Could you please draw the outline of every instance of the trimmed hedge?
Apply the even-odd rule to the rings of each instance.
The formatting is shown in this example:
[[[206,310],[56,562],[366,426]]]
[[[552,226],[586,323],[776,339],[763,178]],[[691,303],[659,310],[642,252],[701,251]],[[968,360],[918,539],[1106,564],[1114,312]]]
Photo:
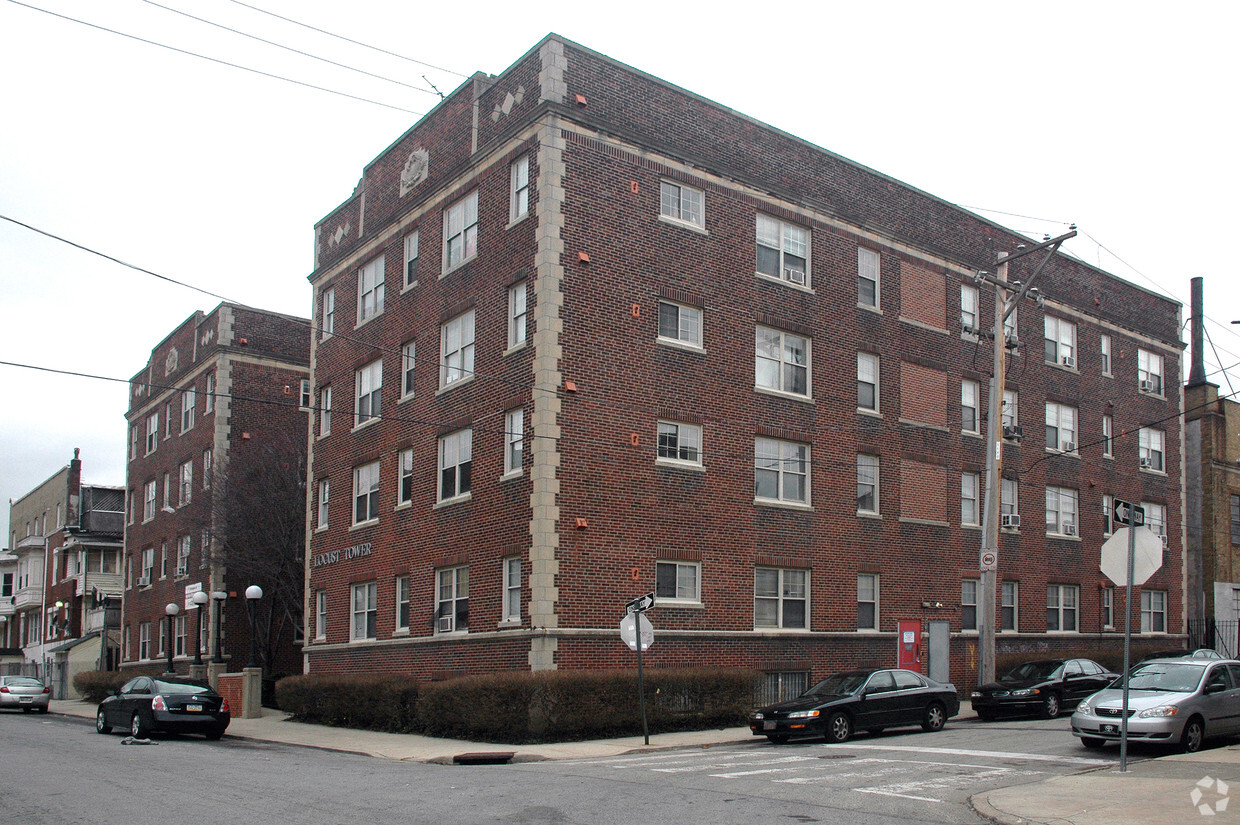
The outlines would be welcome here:
[[[100,702],[109,695],[118,690],[128,681],[140,675],[154,675],[154,671],[148,672],[144,670],[131,669],[122,671],[84,671],[76,673],[73,677],[73,683],[75,690],[82,694],[82,701],[89,702]]]
[[[603,671],[555,671],[494,673],[420,685],[403,676],[312,675],[287,677],[276,684],[278,706],[300,721],[394,732],[413,732],[440,737],[510,744],[579,740],[641,734],[642,730],[636,670],[607,670]],[[644,673],[648,725],[651,733],[742,725],[753,705],[754,691],[760,677],[756,671],[718,668],[653,669]]]

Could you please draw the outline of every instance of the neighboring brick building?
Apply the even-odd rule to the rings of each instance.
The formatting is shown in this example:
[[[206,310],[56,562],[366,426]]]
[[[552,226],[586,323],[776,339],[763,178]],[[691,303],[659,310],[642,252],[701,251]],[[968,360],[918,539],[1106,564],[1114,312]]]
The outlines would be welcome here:
[[[244,515],[232,493],[238,489],[261,509],[273,478],[292,479],[294,488],[301,491],[308,394],[308,320],[223,302],[208,314],[196,312],[153,349],[149,363],[131,380],[128,451],[128,509],[125,541],[122,667],[166,664],[166,604],[177,604],[181,609],[172,626],[174,665],[183,673],[193,659],[196,610],[191,598],[196,591],[227,593],[221,625],[222,669],[238,670],[249,662],[251,634],[243,597],[247,586],[259,583],[270,596],[277,586],[224,564],[232,547],[261,521],[261,526],[287,521],[303,528],[304,492],[295,503],[277,500],[260,516]],[[300,663],[290,623],[278,607],[273,615],[275,655],[266,665],[269,676],[299,671]],[[216,650],[214,606],[203,608],[201,644],[205,660]],[[270,597],[258,607],[263,618],[272,613]],[[295,608],[301,607],[300,582],[296,582]],[[251,481],[269,472],[268,482]]]
[[[736,664],[766,670],[774,690],[860,661],[895,661],[897,619],[950,620],[953,679],[973,679],[989,343],[976,333],[993,319],[993,296],[973,276],[1027,239],[955,206],[552,34],[499,76],[475,75],[369,164],[352,196],[317,225],[312,364],[316,413],[310,445],[306,665],[309,672],[404,671],[425,678],[492,670],[631,666],[617,629],[627,599],[657,591],[650,665]],[[1007,379],[1012,440],[1006,441],[1000,651],[1113,646],[1123,601],[1102,586],[1098,563],[1110,495],[1141,501],[1169,538],[1167,563],[1141,594],[1153,630],[1182,633],[1179,304],[1059,254],[1037,279],[1045,304],[1019,307]],[[1009,278],[1029,277],[1033,259],[1013,263]]]

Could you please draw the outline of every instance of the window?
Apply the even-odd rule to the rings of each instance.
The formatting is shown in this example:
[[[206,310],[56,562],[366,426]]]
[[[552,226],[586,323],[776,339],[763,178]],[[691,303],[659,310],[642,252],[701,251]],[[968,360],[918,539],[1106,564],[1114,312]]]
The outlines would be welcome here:
[[[148,586],[153,578],[154,560],[154,547],[149,547],[142,550],[141,565],[141,577],[138,583],[139,586]]]
[[[1109,586],[1102,589],[1101,594],[1101,621],[1103,629],[1114,629],[1114,587]]]
[[[308,411],[312,405],[311,383],[309,379],[300,379],[299,411]]]
[[[771,568],[755,568],[755,593],[754,620],[755,628],[807,629],[808,603],[808,574],[806,570]]]
[[[518,474],[522,471],[524,431],[523,420],[523,408],[516,408],[505,412],[505,437],[504,474]]]
[[[139,649],[138,651],[140,660],[149,660],[151,657],[151,624],[147,621],[139,624]]]
[[[212,487],[213,465],[213,450],[209,448],[203,451],[203,474],[202,485],[204,490],[208,490]]]
[[[166,542],[161,546],[160,563],[160,570],[161,572],[160,579],[166,578],[167,573],[168,552]]]
[[[977,631],[978,590],[979,584],[978,580],[965,579],[961,583],[961,603],[960,607],[961,617],[961,631]]]
[[[756,329],[755,344],[755,383],[757,387],[803,396],[809,396],[810,342],[808,338],[759,325]]]
[[[1141,591],[1141,633],[1166,633],[1166,627],[1167,591]]]
[[[163,478],[163,490],[162,505],[164,510],[169,510],[171,501],[172,486],[169,473],[164,473]]]
[[[173,424],[173,406],[171,402],[168,402],[165,408],[165,438],[169,438],[172,436]]]
[[[962,284],[960,293],[961,313],[961,326],[962,332],[972,335],[977,335],[981,328],[979,304],[979,292],[976,286],[966,284]]]
[[[352,602],[350,639],[354,641],[377,639],[377,583],[373,582],[352,584]]]
[[[315,612],[316,618],[315,631],[317,639],[325,639],[327,627],[327,592],[321,589],[316,592],[316,605]]]
[[[418,282],[419,234],[417,229],[406,236],[404,242],[404,258],[405,262],[404,273],[404,287],[408,288],[416,286]]]
[[[191,502],[192,494],[193,470],[193,462],[190,460],[180,465],[179,478],[179,493],[178,506],[183,506]]]
[[[1151,428],[1142,427],[1139,431],[1139,468],[1161,472],[1165,471],[1164,456],[1164,435],[1163,431]]]
[[[667,421],[658,421],[658,460],[686,463],[701,466],[702,427],[696,425]]]
[[[181,417],[181,432],[185,432],[194,427],[197,398],[196,390],[191,388],[183,393],[181,398],[182,402]]]
[[[1077,412],[1076,408],[1053,402],[1046,402],[1046,449],[1072,453],[1077,451]]]
[[[145,483],[144,488],[143,519],[143,523],[154,519],[157,495],[157,483],[154,479]]]
[[[473,378],[474,372],[475,330],[475,310],[470,310],[441,325],[441,389],[462,381]]]
[[[382,361],[378,360],[364,366],[355,372],[355,427],[360,426],[381,415]]]
[[[858,513],[879,514],[879,485],[880,477],[878,456],[858,454],[857,459],[857,486],[856,505]]]
[[[472,428],[466,428],[441,437],[439,441],[439,500],[443,502],[468,494],[471,487],[472,441]]]
[[[1112,356],[1111,337],[1105,333],[1100,336],[1100,346],[1101,370],[1102,374],[1108,376],[1112,374]]]
[[[1047,315],[1045,319],[1044,336],[1045,358],[1046,362],[1072,369],[1076,367],[1075,355],[1076,351],[1076,324]]]
[[[188,566],[191,548],[191,536],[187,534],[181,537],[178,541],[176,566],[175,575],[179,577],[188,575]]]
[[[1231,543],[1234,545],[1240,545],[1240,495],[1231,494],[1230,497],[1230,527]]]
[[[521,618],[521,560],[519,556],[514,556],[503,559],[503,591],[502,620],[506,622],[519,622]]]
[[[704,229],[704,196],[703,191],[664,180],[661,185],[660,214],[665,217],[691,224]]]
[[[1001,516],[1006,515],[1015,517],[1016,523],[1010,526],[1019,527],[1018,484],[1014,478],[1002,478],[1001,483],[1001,497],[1000,510]]]
[[[329,525],[330,483],[329,478],[322,478],[318,484],[318,491],[317,530],[325,530]]]
[[[1000,631],[1017,631],[1018,582],[1005,581],[1001,583],[1000,598]]]
[[[436,633],[463,632],[468,630],[468,611],[469,579],[467,566],[452,567],[437,571],[436,622],[435,629]]]
[[[1004,428],[1009,428],[1014,429],[1019,426],[1018,407],[1018,393],[1013,390],[1008,390],[1004,389],[1003,398],[1001,408],[1001,423]]]
[[[529,155],[522,155],[511,164],[511,174],[510,222],[514,222],[528,214],[529,206],[530,176]]]
[[[859,409],[866,410],[879,411],[879,382],[880,378],[879,357],[873,353],[858,352],[857,357],[857,405]]]
[[[698,308],[686,306],[666,301],[659,301],[659,325],[658,338],[698,348],[702,348],[702,311]]]
[[[980,525],[979,512],[979,474],[974,472],[964,472],[961,477],[961,525],[976,526]]]
[[[326,386],[321,390],[320,397],[320,437],[326,436],[330,434],[332,421],[332,386]]]
[[[978,382],[971,380],[961,380],[961,426],[963,432],[972,433],[979,433],[980,416],[978,407],[980,390]]]
[[[1048,585],[1047,590],[1047,606],[1046,611],[1048,632],[1077,632],[1077,620],[1078,587],[1070,585]]]
[[[1046,491],[1046,521],[1048,533],[1072,536],[1077,536],[1077,491],[1073,489],[1053,486],[1047,486]]]
[[[1109,458],[1113,456],[1114,441],[1113,430],[1113,419],[1111,415],[1104,415],[1102,419],[1102,455]]]
[[[1020,345],[1017,333],[1017,322],[1018,306],[1011,306],[1004,321],[1004,331],[1005,341],[1013,350],[1013,355],[1020,354],[1014,349]]]
[[[322,302],[322,312],[321,331],[322,339],[325,340],[331,336],[334,332],[335,302],[335,291],[333,287],[324,291]]]
[[[406,342],[402,347],[401,374],[401,400],[413,397],[415,392],[416,348],[416,342]]]
[[[880,257],[878,253],[869,249],[858,247],[858,278],[857,282],[858,304],[867,307],[878,308],[880,301]]]
[[[1157,395],[1163,395],[1163,356],[1138,348],[1138,374],[1139,388],[1141,392]]]
[[[384,311],[384,256],[381,255],[365,265],[359,272],[358,281],[358,325],[362,323]]]
[[[354,516],[352,524],[357,525],[378,519],[379,488],[380,484],[380,461],[374,461],[354,468],[353,475]]]
[[[449,271],[464,262],[473,258],[477,251],[478,215],[478,193],[476,190],[449,206],[444,215],[444,272]]]
[[[212,413],[214,409],[215,393],[215,378],[214,373],[207,373],[205,381],[204,404],[204,415]]]
[[[878,616],[879,576],[874,574],[859,574],[857,578],[857,630],[878,630]]]
[[[809,477],[808,473],[809,445],[764,438],[755,438],[755,498],[759,500],[777,501],[804,504],[809,504]]]
[[[700,602],[700,582],[701,564],[696,562],[661,561],[656,563],[656,597],[660,601]]]
[[[410,590],[410,578],[407,574],[395,578],[395,603],[396,607],[395,628],[397,632],[408,631],[410,627],[410,607],[411,603]]]
[[[523,281],[508,288],[508,348],[511,349],[525,343],[527,339],[527,323],[528,317],[527,294],[527,283]]]
[[[1161,504],[1146,501],[1142,501],[1141,506],[1145,512],[1144,520],[1145,526],[1156,535],[1163,537],[1165,547],[1167,534],[1166,519],[1166,507]]]
[[[810,282],[808,269],[810,250],[810,235],[808,230],[764,215],[758,214],[756,221],[757,272],[778,279],[802,286],[808,286]]]
[[[146,454],[148,455],[154,452],[158,445],[159,427],[159,413],[155,412],[147,418],[147,424],[145,450]]]
[[[397,506],[411,503],[412,499],[413,473],[413,451],[411,448],[400,451],[398,458],[398,487]]]
[[[1114,530],[1113,519],[1113,496],[1107,494],[1102,495],[1103,521],[1103,535],[1110,536]]]

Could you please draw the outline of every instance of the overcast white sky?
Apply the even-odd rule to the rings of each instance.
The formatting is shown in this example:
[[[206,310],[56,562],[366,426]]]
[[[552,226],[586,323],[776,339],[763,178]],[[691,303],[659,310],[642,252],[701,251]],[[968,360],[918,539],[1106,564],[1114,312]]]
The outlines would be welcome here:
[[[1204,275],[1209,335],[1219,353],[1208,357],[1208,371],[1240,363],[1240,338],[1228,322],[1240,316],[1240,290],[1227,249],[1233,244],[1240,170],[1235,142],[1240,4],[1232,2],[839,2],[738,4],[645,2],[436,3],[371,0],[159,0],[0,0],[0,214],[159,274],[256,306],[309,317],[314,223],[351,194],[364,166],[436,103],[422,75],[447,93],[475,70],[499,73],[551,31],[1035,237],[1080,226],[1073,253],[1137,284],[1187,302],[1190,277]],[[0,497],[18,498],[58,470],[81,446],[86,483],[124,485],[126,384],[159,340],[196,310],[213,308],[218,299],[145,275],[0,219],[0,361],[123,379],[119,384],[0,365]],[[369,77],[184,17],[169,8],[380,76]],[[386,104],[389,108],[229,67],[226,62]],[[260,12],[255,7],[394,53],[365,49]],[[0,505],[0,526],[7,544],[8,507]]]

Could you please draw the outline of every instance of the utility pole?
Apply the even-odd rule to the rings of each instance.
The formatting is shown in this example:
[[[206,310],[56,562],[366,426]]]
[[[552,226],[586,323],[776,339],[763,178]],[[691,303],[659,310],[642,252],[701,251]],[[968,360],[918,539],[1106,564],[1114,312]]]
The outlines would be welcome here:
[[[978,685],[984,684],[995,680],[995,625],[997,617],[996,605],[1003,455],[1002,407],[1005,382],[1007,341],[1004,334],[1005,322],[1020,301],[1028,295],[1038,295],[1031,285],[1063,242],[1077,235],[1074,226],[1071,232],[1030,247],[1021,246],[1016,253],[999,255],[996,276],[979,270],[976,280],[993,284],[995,295],[994,325],[992,330],[993,362],[988,409],[983,527],[979,558],[980,588],[978,611]],[[1026,282],[1007,280],[1008,264],[1012,261],[1043,249],[1047,249],[1047,254]]]

